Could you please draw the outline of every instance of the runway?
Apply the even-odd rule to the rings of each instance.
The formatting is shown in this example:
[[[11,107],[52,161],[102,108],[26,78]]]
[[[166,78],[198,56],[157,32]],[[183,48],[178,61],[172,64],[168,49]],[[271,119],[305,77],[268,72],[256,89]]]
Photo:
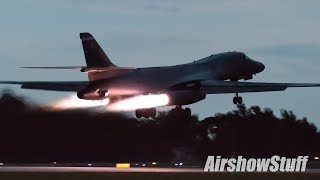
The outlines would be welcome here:
[[[0,167],[0,172],[203,172],[203,168],[167,168],[147,167],[142,167],[126,168],[106,167],[33,167],[13,166],[2,166],[4,167]]]
[[[48,167],[42,166],[44,167],[36,166],[3,166],[1,167],[0,168],[0,172],[99,172],[103,173],[114,172],[160,172],[158,173],[165,172],[170,172],[174,173],[175,172],[179,172],[184,173],[182,172],[204,173],[209,173],[207,172],[203,172],[203,169],[199,167],[182,167],[178,168],[162,167],[135,167],[127,168],[105,167],[58,167],[46,166]],[[303,173],[316,173],[320,175],[320,169],[307,169],[306,172],[300,172]],[[222,173],[220,172],[210,172],[213,173]],[[266,173],[264,172],[254,172],[257,173]],[[229,173],[227,172],[221,172],[224,173]]]
[[[163,179],[194,179],[199,180],[226,179],[230,180],[235,179],[239,180],[270,179],[278,180],[287,179],[303,180],[310,179],[320,179],[320,169],[309,169],[305,172],[297,173],[279,173],[257,172],[248,173],[238,172],[231,173],[225,172],[203,172],[203,168],[185,167],[176,168],[160,167],[139,167],[127,168],[105,167],[48,167],[16,166],[0,166],[0,179],[3,180],[25,179],[40,180],[57,180],[55,179],[64,180],[64,179],[71,180],[84,180],[91,179],[89,180],[122,179],[137,179],[141,180],[148,179],[158,180]]]

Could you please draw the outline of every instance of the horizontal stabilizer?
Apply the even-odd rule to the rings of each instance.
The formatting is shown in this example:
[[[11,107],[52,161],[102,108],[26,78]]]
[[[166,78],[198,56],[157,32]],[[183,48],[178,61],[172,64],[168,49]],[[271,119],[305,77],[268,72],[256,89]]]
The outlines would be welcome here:
[[[94,67],[76,66],[54,66],[52,67],[20,67],[22,68],[39,69],[52,69],[57,70],[62,69],[60,70],[76,69],[80,69],[81,72],[98,72],[115,71],[119,71],[123,72],[124,71],[128,71],[136,68],[128,67],[119,67],[115,66],[105,67]]]
[[[127,71],[127,72],[136,68],[128,67],[118,67],[114,66],[116,67],[83,67],[81,70],[81,72],[99,72],[114,71]]]
[[[83,66],[55,66],[51,67],[22,67],[20,68],[25,68],[40,69],[81,69],[85,67]]]
[[[64,91],[77,92],[81,90],[86,87],[89,83],[90,82],[84,81],[71,81],[55,82],[35,81],[0,81],[0,84],[6,84],[21,85],[21,88],[24,89],[44,90],[57,91]]]

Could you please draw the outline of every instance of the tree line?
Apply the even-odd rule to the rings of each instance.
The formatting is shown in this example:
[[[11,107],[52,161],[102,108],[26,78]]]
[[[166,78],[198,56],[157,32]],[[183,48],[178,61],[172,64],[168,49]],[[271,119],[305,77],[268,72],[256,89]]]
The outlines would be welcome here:
[[[231,157],[241,155],[247,157],[268,157],[274,155],[290,157],[301,155],[318,155],[320,151],[320,134],[315,126],[305,118],[299,119],[292,111],[281,110],[281,117],[276,117],[271,109],[265,109],[255,106],[248,108],[244,105],[238,105],[235,110],[222,114],[216,114],[201,120],[195,115],[185,119],[170,116],[167,112],[162,112],[154,119],[137,119],[120,113],[100,112],[82,109],[49,111],[41,107],[32,104],[11,92],[5,91],[0,98],[0,162],[19,163],[44,163],[56,161],[63,162],[131,162],[156,161],[164,162],[175,161],[205,162],[208,155],[220,155],[226,157]]]

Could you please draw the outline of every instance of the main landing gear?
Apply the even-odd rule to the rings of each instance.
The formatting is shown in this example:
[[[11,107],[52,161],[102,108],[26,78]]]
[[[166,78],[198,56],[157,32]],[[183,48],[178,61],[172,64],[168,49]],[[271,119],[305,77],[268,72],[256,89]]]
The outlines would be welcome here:
[[[169,111],[169,116],[176,118],[190,118],[191,116],[191,109],[189,108],[182,109],[181,105],[177,105],[177,106]],[[143,109],[139,109],[135,111],[135,114],[137,118],[142,118],[140,117],[149,118],[155,118],[156,116],[156,109],[154,108],[147,108]]]
[[[188,108],[183,109],[181,105],[177,105],[176,107],[171,110],[170,109],[169,115],[175,118],[187,118],[191,117],[191,110],[192,109]]]
[[[236,93],[236,95],[233,99],[233,103],[236,104],[242,104],[243,102],[242,97],[238,96],[238,93]]]
[[[154,108],[146,108],[144,109],[140,109],[136,110],[135,114],[137,118],[145,117],[146,118],[150,118],[148,117],[155,118],[156,116],[156,109]]]

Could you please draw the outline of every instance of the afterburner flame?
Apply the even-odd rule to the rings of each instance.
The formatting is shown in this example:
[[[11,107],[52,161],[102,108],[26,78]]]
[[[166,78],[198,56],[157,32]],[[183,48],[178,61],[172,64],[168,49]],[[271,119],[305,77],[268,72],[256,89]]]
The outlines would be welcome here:
[[[149,94],[151,95],[143,95],[137,96],[127,99],[116,102],[107,106],[108,109],[112,111],[127,111],[139,109],[155,107],[167,105],[169,102],[169,97],[165,94],[153,95]]]
[[[86,100],[80,99],[75,95],[73,95],[73,96],[59,100],[49,105],[48,109],[74,109],[85,108],[101,106],[105,106],[109,103],[109,99],[99,100],[91,101],[93,100]]]

